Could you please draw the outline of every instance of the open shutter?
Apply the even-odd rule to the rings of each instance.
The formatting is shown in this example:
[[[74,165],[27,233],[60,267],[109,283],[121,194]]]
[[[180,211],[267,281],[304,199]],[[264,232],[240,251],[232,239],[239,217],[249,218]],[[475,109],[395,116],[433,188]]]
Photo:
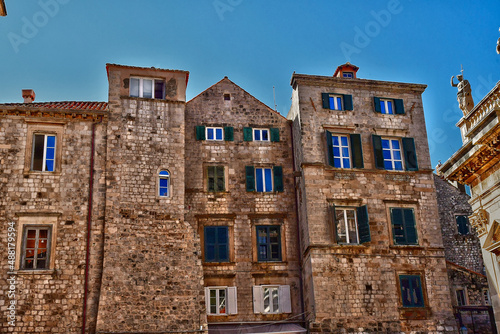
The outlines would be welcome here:
[[[415,222],[413,209],[404,209],[404,227],[406,238],[406,244],[411,244],[413,245],[418,244],[417,232]]]
[[[343,95],[344,105],[344,110],[353,110],[353,108],[352,95]]]
[[[278,128],[271,128],[270,130],[271,142],[278,142],[280,141],[280,137],[279,130]]]
[[[196,140],[204,140],[206,139],[205,134],[205,126],[197,126],[195,127],[196,133]]]
[[[405,113],[404,108],[404,104],[403,99],[394,99],[395,109],[395,113],[398,114],[403,114]]]
[[[252,141],[253,139],[252,132],[252,128],[248,127],[244,127],[243,129],[243,133],[244,141]]]
[[[402,138],[402,142],[403,146],[405,163],[406,166],[406,170],[411,171],[417,171],[418,169],[418,165],[415,146],[413,138]]]
[[[255,176],[254,167],[252,166],[247,166],[245,167],[246,175],[246,190],[249,191],[255,191]]]
[[[227,314],[230,315],[237,314],[237,288],[235,287],[227,287]]]
[[[359,134],[351,134],[350,137],[351,148],[352,162],[353,168],[364,168],[363,155],[362,150],[361,135]]]
[[[360,207],[357,207],[356,211],[357,215],[358,230],[359,236],[359,240],[360,244],[368,242],[372,241],[371,240],[370,230],[369,223],[367,207],[366,205]]]
[[[324,109],[330,109],[329,97],[329,93],[322,93],[322,104]]]
[[[328,158],[328,163],[330,166],[334,166],[334,160],[333,149],[332,140],[332,136],[331,132],[327,131],[325,131],[326,133],[327,152]]]
[[[227,141],[234,141],[234,128],[232,127],[224,127],[224,140]]]
[[[253,299],[254,313],[262,313],[263,306],[261,305],[263,304],[262,297],[262,291],[261,286],[253,286]]]
[[[382,146],[382,141],[380,136],[376,135],[372,135],[372,139],[374,152],[375,162],[375,167],[379,169],[385,169],[384,164],[384,160]]]
[[[208,287],[205,287],[205,296],[206,312],[208,314],[210,314],[210,292]]]
[[[282,192],[284,191],[283,178],[282,166],[274,166],[273,168],[274,186],[274,190],[278,192]]]
[[[376,97],[372,98],[374,99],[374,108],[375,112],[381,113],[380,98]]]
[[[288,285],[280,285],[278,289],[279,307],[280,313],[291,313],[291,305],[290,290],[290,286]]]
[[[334,239],[337,244],[339,242],[337,234],[338,228],[338,223],[336,219],[336,213],[335,206],[334,204],[330,204],[328,207],[328,212],[329,218],[332,224]]]

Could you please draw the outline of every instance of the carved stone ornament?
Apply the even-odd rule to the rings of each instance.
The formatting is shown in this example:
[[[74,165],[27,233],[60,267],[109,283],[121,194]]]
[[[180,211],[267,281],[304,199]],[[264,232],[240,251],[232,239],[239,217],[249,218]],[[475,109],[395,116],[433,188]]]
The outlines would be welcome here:
[[[469,219],[471,226],[475,228],[478,234],[478,236],[481,236],[487,233],[487,227],[489,219],[489,215],[487,211],[483,209],[479,209],[469,217]]]

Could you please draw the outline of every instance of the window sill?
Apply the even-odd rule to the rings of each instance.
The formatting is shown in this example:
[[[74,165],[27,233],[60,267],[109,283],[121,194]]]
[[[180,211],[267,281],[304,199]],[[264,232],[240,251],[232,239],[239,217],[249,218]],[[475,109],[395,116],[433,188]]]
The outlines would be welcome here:
[[[400,319],[413,320],[427,320],[430,314],[430,309],[427,307],[399,307],[399,309]]]
[[[24,176],[35,175],[42,175],[47,176],[51,175],[56,176],[60,176],[61,174],[61,172],[59,171],[55,171],[51,172],[47,171],[38,171],[28,170],[24,170],[23,173]]]
[[[15,274],[20,275],[53,275],[56,271],[55,269],[37,270],[30,270],[24,269],[20,269],[16,271],[14,271]]]
[[[203,262],[203,265],[206,266],[234,266],[237,264],[234,262]]]
[[[419,250],[423,250],[426,248],[420,245],[390,245],[389,248],[392,249],[402,249]]]

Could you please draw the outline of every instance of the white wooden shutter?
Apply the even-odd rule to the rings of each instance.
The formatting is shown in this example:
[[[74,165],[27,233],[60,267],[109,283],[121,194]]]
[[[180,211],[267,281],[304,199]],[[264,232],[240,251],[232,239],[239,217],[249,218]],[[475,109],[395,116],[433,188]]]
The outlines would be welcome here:
[[[290,290],[290,286],[288,285],[282,285],[280,286],[279,287],[279,303],[280,313],[291,313],[291,305]]]
[[[237,314],[237,288],[235,287],[227,287],[227,314],[230,315]]]
[[[262,313],[263,306],[262,295],[262,290],[261,286],[253,286],[253,297],[254,313]]]
[[[205,296],[206,312],[208,314],[210,314],[210,291],[208,287],[205,287]]]

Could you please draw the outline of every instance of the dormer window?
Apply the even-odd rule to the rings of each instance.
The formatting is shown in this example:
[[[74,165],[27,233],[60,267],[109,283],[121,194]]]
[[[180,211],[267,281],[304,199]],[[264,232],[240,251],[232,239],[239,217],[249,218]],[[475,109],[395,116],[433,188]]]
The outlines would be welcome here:
[[[342,73],[343,77],[344,78],[353,78],[354,76],[353,72],[344,72]]]
[[[165,99],[165,80],[161,79],[141,78],[133,77],[130,80],[130,97],[135,97],[161,99]]]

